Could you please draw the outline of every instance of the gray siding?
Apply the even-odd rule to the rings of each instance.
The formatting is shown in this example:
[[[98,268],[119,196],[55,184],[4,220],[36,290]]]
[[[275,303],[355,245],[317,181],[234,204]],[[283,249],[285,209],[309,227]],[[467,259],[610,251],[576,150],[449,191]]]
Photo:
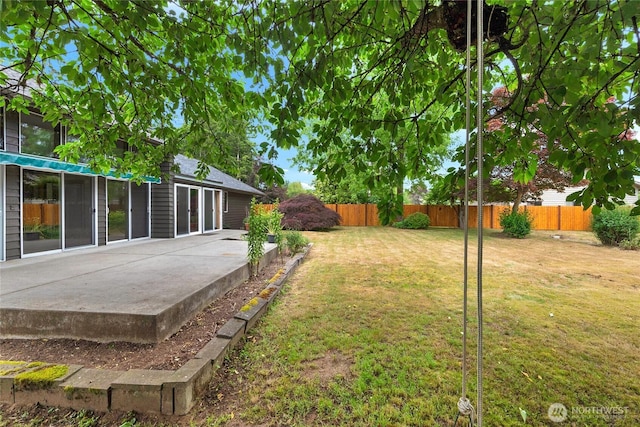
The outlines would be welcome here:
[[[173,174],[170,170],[171,164],[166,162],[160,166],[164,176],[161,183],[157,184],[151,184],[151,238],[174,238],[174,181]]]
[[[19,152],[19,136],[20,132],[19,125],[19,114],[11,111],[7,111],[5,121],[6,119],[6,126],[5,131],[6,133],[5,150],[11,152]]]
[[[97,180],[98,181],[97,186],[97,224],[98,228],[97,233],[97,245],[106,245],[106,229],[107,225],[106,204],[106,178],[102,177],[98,177]]]
[[[20,226],[21,222],[20,191],[20,167],[12,165],[7,165],[6,170],[6,259],[8,260],[20,258],[21,249],[20,246]]]
[[[251,203],[252,195],[228,192],[228,212],[223,213],[223,227],[227,229],[244,229],[244,218],[248,215],[250,203]],[[224,201],[223,206],[224,208]]]

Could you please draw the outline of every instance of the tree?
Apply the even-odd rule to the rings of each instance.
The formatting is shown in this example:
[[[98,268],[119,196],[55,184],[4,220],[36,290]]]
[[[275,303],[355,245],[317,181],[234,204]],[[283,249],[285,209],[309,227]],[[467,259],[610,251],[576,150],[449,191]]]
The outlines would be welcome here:
[[[539,197],[543,191],[551,189],[562,191],[574,182],[572,174],[568,171],[553,164],[549,157],[551,152],[558,152],[562,150],[561,142],[550,140],[544,132],[538,128],[538,122],[532,122],[527,127],[526,131],[521,130],[522,134],[531,133],[537,135],[537,139],[527,144],[528,153],[523,152],[522,156],[514,159],[511,155],[502,155],[506,150],[502,148],[493,153],[491,161],[494,165],[489,174],[490,185],[486,189],[491,190],[496,184],[504,188],[507,192],[498,192],[497,200],[495,191],[493,200],[484,198],[489,201],[507,201],[512,202],[512,213],[517,213],[521,203],[531,198]],[[514,123],[509,114],[505,113],[499,117],[491,120],[487,123],[487,137],[494,140],[495,147],[504,147],[508,145],[521,145],[517,134],[513,133]],[[504,87],[499,87],[492,91],[491,101],[495,109],[502,109],[511,102],[512,94]],[[540,105],[547,104],[548,100],[542,99],[529,108],[538,109]],[[501,199],[506,193],[512,195],[508,200]],[[503,140],[504,135],[508,135],[509,140]],[[576,182],[582,181],[582,177],[577,177]],[[508,127],[511,132],[504,132]]]
[[[307,193],[307,190],[305,190],[301,182],[292,182],[287,184],[287,196],[288,198],[292,198],[298,195]]]
[[[466,4],[462,2],[366,1],[292,2],[223,0],[218,2],[165,1],[123,2],[112,0],[76,0],[68,2],[5,2],[0,13],[0,52],[4,65],[21,74],[13,88],[21,90],[29,77],[43,85],[33,89],[33,103],[47,114],[47,120],[69,125],[74,134],[82,135],[77,148],[94,159],[96,169],[114,166],[141,174],[158,174],[159,159],[179,151],[185,142],[176,131],[176,111],[187,128],[193,129],[200,117],[222,117],[230,111],[248,117],[258,114],[272,122],[271,144],[288,148],[300,144],[301,117],[321,119],[309,144],[316,153],[343,146],[342,132],[346,130],[368,160],[354,165],[359,172],[375,170],[381,161],[397,171],[379,176],[390,188],[398,188],[398,177],[424,159],[449,131],[465,127],[465,90],[465,74]],[[631,0],[576,0],[569,2],[534,2],[519,0],[496,6],[484,4],[486,26],[471,33],[485,40],[485,90],[502,85],[514,93],[508,104],[494,110],[485,95],[484,122],[509,114],[520,143],[504,146],[505,157],[523,158],[538,138],[528,127],[536,122],[550,141],[561,141],[549,154],[550,163],[589,180],[588,187],[575,198],[584,205],[612,207],[614,200],[633,190],[632,174],[638,174],[639,143],[616,138],[640,118],[640,32],[637,21],[637,4]],[[140,149],[125,162],[113,165],[108,153],[122,134]],[[265,162],[260,173],[269,180],[282,179],[281,172]],[[164,143],[156,147],[142,144],[149,132]],[[7,102],[9,109],[25,109],[25,105],[15,98]],[[401,147],[402,138],[411,133],[418,143]],[[549,100],[534,111],[529,106],[538,99]],[[484,151],[494,153],[499,147],[489,140]],[[600,109],[611,95],[619,102]],[[263,148],[268,161],[275,152],[272,148]],[[387,133],[388,140],[377,135],[379,129]],[[353,158],[342,152],[340,161]],[[68,155],[70,148],[62,147],[61,154]],[[471,67],[476,68],[474,49]]]
[[[258,200],[261,203],[273,203],[287,199],[287,190],[285,183],[281,184],[277,183],[269,183],[265,182],[261,179],[260,172],[263,168],[263,162],[261,158],[258,157],[253,160],[252,168],[249,174],[248,174],[240,180],[263,192],[264,196],[259,197]]]
[[[444,156],[448,153],[449,135],[441,135],[438,139],[438,146],[424,147],[425,141],[418,138],[412,133],[405,130],[394,132],[381,127],[373,133],[368,141],[352,136],[349,130],[343,130],[338,136],[340,141],[322,150],[316,149],[321,145],[317,135],[304,148],[300,149],[294,161],[315,173],[317,186],[323,200],[329,203],[376,203],[381,224],[386,225],[395,219],[402,216],[404,200],[404,183],[407,178],[421,179],[431,174],[442,163]],[[375,101],[375,112],[379,115],[388,113],[390,107],[387,101],[377,97]],[[316,121],[312,127],[317,130],[323,127],[322,121]],[[421,155],[415,155],[419,150]],[[406,153],[413,153],[410,157]]]
[[[60,146],[57,150],[62,159],[77,160],[82,156],[91,159],[90,166],[101,172],[112,168],[138,176],[160,176],[160,163],[166,158],[181,153],[196,155],[205,162],[235,173],[238,169],[235,135],[244,136],[230,124],[247,123],[254,118],[264,99],[254,91],[245,90],[245,83],[236,73],[243,61],[239,54],[228,49],[227,23],[233,19],[233,10],[218,2],[201,2],[188,5],[188,9],[163,1],[128,2],[112,1],[3,2],[0,8],[0,85],[29,97],[2,97],[0,103],[15,111],[26,111],[29,102],[45,114],[45,120],[68,127],[70,134],[78,135],[77,142]],[[118,139],[124,139],[134,150],[125,158],[111,156]],[[279,174],[268,164],[263,164],[263,174],[274,178]],[[156,145],[147,144],[149,136],[163,142]]]
[[[271,116],[276,126],[272,136],[281,144],[294,146],[299,136],[300,124],[297,117],[312,115],[323,119],[315,129],[317,138],[310,142],[317,153],[345,145],[339,131],[349,129],[351,137],[369,145],[361,148],[373,162],[385,156],[388,147],[374,135],[381,128],[394,136],[403,131],[411,131],[424,143],[405,153],[406,159],[421,159],[423,151],[438,145],[437,136],[466,126],[462,102],[465,98],[464,65],[466,5],[462,2],[401,2],[358,2],[286,3],[261,7],[260,14],[252,10],[244,14],[254,31],[262,35],[264,49],[253,51],[260,62],[271,60],[277,72],[272,87],[275,95]],[[636,20],[637,7],[633,1],[601,1],[578,0],[571,2],[506,2],[504,7],[485,6],[488,27],[474,31],[485,39],[485,59],[490,68],[485,74],[485,87],[506,86],[514,93],[508,104],[494,110],[485,96],[485,123],[509,113],[520,143],[498,148],[491,140],[485,147],[487,153],[493,153],[504,147],[504,157],[525,158],[539,137],[528,129],[530,124],[537,123],[551,141],[560,141],[560,145],[549,150],[550,163],[589,180],[588,187],[575,198],[585,206],[614,206],[609,196],[619,197],[632,191],[632,175],[637,172],[636,159],[640,151],[637,143],[619,143],[617,136],[639,119],[640,32]],[[621,102],[607,111],[596,107],[613,95]],[[375,107],[378,96],[388,99],[390,107],[380,114]],[[538,99],[549,100],[535,111],[529,107]],[[367,163],[357,165],[358,170],[368,170],[372,167]],[[393,187],[395,176],[384,178]],[[435,112],[444,110],[452,114],[442,116]]]
[[[338,181],[335,181],[328,177],[323,179],[315,178],[313,185],[314,187],[313,194],[320,199],[323,203],[330,204],[359,204],[376,203],[376,198],[371,194],[371,190],[363,183],[364,179],[356,174],[347,172],[347,176]]]
[[[226,173],[240,180],[246,179],[253,175],[253,168],[256,162],[257,154],[256,146],[248,139],[255,131],[241,115],[226,114],[223,118],[215,117],[200,117],[196,119],[193,126],[184,126],[178,129],[185,143],[181,150],[183,154],[202,161],[201,166],[210,165],[219,169],[223,169]]]
[[[412,204],[417,205],[424,204],[427,202],[429,191],[428,187],[426,183],[421,181],[413,181],[409,190],[405,191],[405,198],[408,204]]]

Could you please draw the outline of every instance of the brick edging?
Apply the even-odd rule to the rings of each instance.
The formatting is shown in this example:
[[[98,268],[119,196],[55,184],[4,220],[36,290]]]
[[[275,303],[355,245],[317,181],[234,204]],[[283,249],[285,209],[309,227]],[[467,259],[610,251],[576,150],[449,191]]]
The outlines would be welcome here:
[[[302,253],[297,254],[286,262],[263,291],[218,330],[213,338],[191,359],[176,371],[132,369],[127,371],[118,371],[89,368],[70,364],[66,373],[50,382],[40,383],[24,383],[23,375],[45,370],[56,365],[25,362],[0,363],[0,371],[5,373],[0,379],[0,403],[27,405],[38,403],[45,406],[69,407],[77,410],[82,409],[104,412],[111,410],[161,413],[169,415],[185,415],[190,411],[199,396],[203,393],[216,371],[222,364],[225,357],[255,324],[280,292],[284,283],[304,259],[313,245],[309,244]]]

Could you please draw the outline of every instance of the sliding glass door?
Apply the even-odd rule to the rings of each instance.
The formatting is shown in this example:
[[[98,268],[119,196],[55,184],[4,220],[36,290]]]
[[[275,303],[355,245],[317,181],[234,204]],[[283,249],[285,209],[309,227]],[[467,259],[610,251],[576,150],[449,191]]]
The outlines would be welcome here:
[[[203,231],[206,232],[218,230],[222,229],[222,192],[218,190],[203,188],[203,206],[202,210],[203,220]]]
[[[203,208],[206,216],[206,200],[202,202],[204,206],[201,210],[201,188],[185,185],[177,184],[175,188],[175,201],[176,235],[178,236],[199,233],[201,230],[201,223],[200,219]],[[203,225],[206,229],[206,217]],[[207,197],[205,193],[205,198]]]
[[[61,175],[56,173],[28,170],[23,170],[22,181],[23,202],[22,207],[22,220],[23,254],[29,254],[62,249],[61,228]]]
[[[222,220],[222,215],[223,211],[222,206],[222,191],[215,190],[214,196],[215,216],[214,220],[215,222],[215,229],[220,231],[223,227]]]
[[[150,222],[149,215],[150,204],[149,187],[149,183],[144,183],[140,185],[126,181],[107,180],[108,231],[108,242],[149,237]]]
[[[203,218],[203,232],[212,231],[215,229],[215,218],[214,195],[214,190],[208,189],[204,189]]]
[[[94,220],[95,216],[94,199],[94,178],[89,176],[71,175],[64,175],[64,224],[65,248],[94,245]]]
[[[189,202],[189,215],[190,229],[190,233],[196,233],[200,231],[200,189],[196,187],[191,187],[189,190],[190,201]]]
[[[130,187],[131,199],[131,208],[130,212],[131,216],[131,238],[133,239],[147,237],[149,236],[149,185],[148,183],[139,184],[131,183]]]
[[[184,235],[189,234],[189,194],[188,187],[182,186],[176,186],[176,235]]]
[[[107,214],[108,242],[123,240],[129,239],[129,201],[128,182],[124,181],[107,180]]]

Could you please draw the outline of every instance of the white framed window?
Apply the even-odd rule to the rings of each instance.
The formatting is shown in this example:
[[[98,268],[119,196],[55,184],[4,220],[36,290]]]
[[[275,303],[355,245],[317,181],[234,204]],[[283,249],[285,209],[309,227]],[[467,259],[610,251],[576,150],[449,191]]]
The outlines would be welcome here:
[[[59,125],[54,126],[53,124],[44,121],[42,116],[32,112],[28,114],[20,113],[20,152],[24,154],[30,154],[45,157],[56,158],[57,156],[54,152],[55,147],[61,144],[62,137]]]
[[[228,213],[229,211],[229,195],[227,191],[225,191],[224,194],[224,213]]]

